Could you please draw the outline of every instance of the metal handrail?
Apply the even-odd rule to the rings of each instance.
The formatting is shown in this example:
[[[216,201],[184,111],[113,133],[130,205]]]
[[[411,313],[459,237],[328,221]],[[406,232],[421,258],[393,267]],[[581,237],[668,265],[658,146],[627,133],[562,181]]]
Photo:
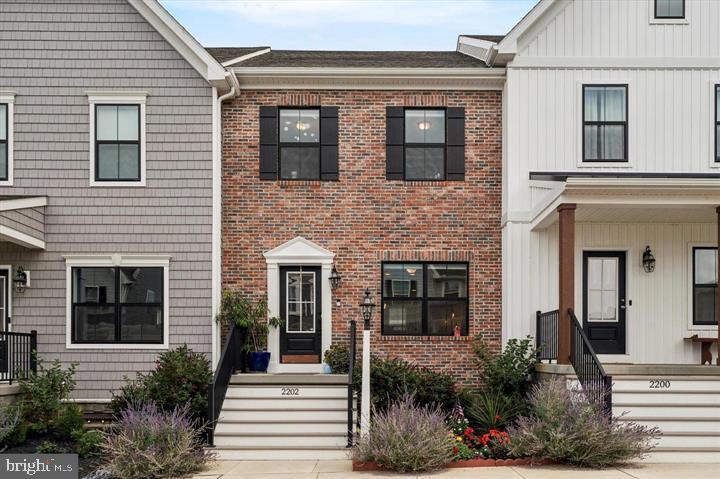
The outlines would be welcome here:
[[[28,379],[31,373],[36,373],[37,369],[37,359],[36,355],[37,347],[37,331],[34,330],[29,333],[25,333],[5,331],[0,331],[0,382],[7,382],[11,385],[13,381]]]
[[[538,353],[538,361],[547,360],[552,361],[557,360],[558,354],[558,332],[559,310],[555,310],[544,313],[540,311],[536,311],[536,346]]]
[[[207,442],[209,446],[214,446],[214,431],[226,395],[230,380],[235,370],[241,366],[242,358],[242,344],[243,332],[234,324],[232,324],[225,344],[212,380],[208,385],[208,396],[207,421],[206,430]]]
[[[572,309],[568,309],[572,332],[571,337],[571,350],[570,361],[586,396],[595,404],[602,404],[608,412],[612,412],[612,376],[608,375],[597,356],[581,324]]]

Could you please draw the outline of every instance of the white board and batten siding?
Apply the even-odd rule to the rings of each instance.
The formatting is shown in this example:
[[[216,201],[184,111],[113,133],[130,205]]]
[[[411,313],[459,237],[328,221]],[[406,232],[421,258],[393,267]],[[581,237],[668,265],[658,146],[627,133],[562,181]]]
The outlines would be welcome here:
[[[518,39],[517,54],[507,66],[505,101],[504,183],[503,270],[505,339],[534,333],[534,311],[557,308],[558,259],[556,226],[544,231],[531,231],[529,219],[544,197],[537,193],[549,183],[529,180],[530,171],[602,171],[670,173],[720,173],[714,161],[715,135],[715,85],[720,82],[720,2],[712,0],[687,0],[685,20],[657,21],[652,18],[653,0],[581,0],[558,0]],[[711,244],[716,241],[716,223],[606,223],[579,223],[576,227],[576,308],[581,314],[582,248],[632,249],[628,256],[628,297],[634,301],[628,312],[628,348],[632,361],[644,363],[659,362],[698,363],[699,349],[683,342],[682,338],[695,333],[688,323],[690,245],[697,243]],[[582,84],[628,84],[628,163],[583,165],[582,161]],[[644,274],[640,261],[645,244],[650,244],[658,261],[655,274]]]
[[[47,361],[58,357],[65,366],[74,361],[79,363],[75,396],[79,399],[102,399],[121,384],[124,376],[151,369],[158,350],[136,349],[116,350],[102,349],[67,350],[66,345],[66,254],[169,255],[169,295],[170,347],[186,343],[196,352],[211,353],[212,88],[190,64],[125,0],[78,0],[59,2],[36,2],[5,0],[0,3],[0,90],[15,91],[15,153],[14,186],[0,186],[0,195],[49,196],[45,217],[46,251],[29,250],[7,243],[0,243],[0,264],[20,265],[31,271],[32,285],[22,294],[13,294],[13,330],[18,331],[38,330],[39,351]],[[87,91],[146,91],[146,187],[89,187],[89,108]]]

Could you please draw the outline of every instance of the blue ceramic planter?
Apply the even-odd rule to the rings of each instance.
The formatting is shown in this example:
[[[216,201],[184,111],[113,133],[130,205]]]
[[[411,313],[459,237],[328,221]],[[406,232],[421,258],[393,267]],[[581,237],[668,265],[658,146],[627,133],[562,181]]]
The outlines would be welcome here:
[[[271,352],[261,351],[263,352],[250,352],[250,371],[253,372],[263,373],[266,372],[269,364]]]

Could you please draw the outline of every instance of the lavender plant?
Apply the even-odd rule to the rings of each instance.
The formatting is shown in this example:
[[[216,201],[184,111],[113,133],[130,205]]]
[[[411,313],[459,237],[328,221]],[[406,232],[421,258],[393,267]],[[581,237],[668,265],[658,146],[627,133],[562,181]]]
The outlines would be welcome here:
[[[22,412],[20,408],[13,405],[7,406],[0,406],[0,452],[10,445],[14,443],[13,437],[17,435],[18,430],[22,425]]]
[[[530,456],[583,467],[604,468],[626,463],[633,459],[641,457],[653,448],[660,432],[657,428],[650,428],[630,422],[621,422],[599,404],[590,402],[581,391],[568,390],[563,379],[552,379],[541,382],[532,388],[529,395],[530,414],[517,419],[515,426],[508,430],[512,441],[510,447],[511,453],[517,456]]]
[[[117,424],[113,431],[107,434],[102,448],[107,458],[106,470],[115,477],[126,479],[154,479],[180,477],[197,472],[212,459],[212,454],[203,448],[201,427],[189,418],[189,405],[179,407],[165,413],[152,403],[139,403],[132,405],[121,412],[117,418]]]
[[[423,406],[416,404],[411,396],[406,394],[383,411],[374,409],[369,434],[361,438],[353,452],[353,457],[357,460],[365,462],[374,462],[383,468],[400,472],[432,471],[442,468],[452,459],[452,443],[448,439],[448,429],[445,423],[445,416],[439,407]]]

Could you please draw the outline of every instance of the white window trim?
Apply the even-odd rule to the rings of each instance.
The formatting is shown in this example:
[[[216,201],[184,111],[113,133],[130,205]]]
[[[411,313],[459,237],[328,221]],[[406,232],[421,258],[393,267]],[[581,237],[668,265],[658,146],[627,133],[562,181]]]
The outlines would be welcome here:
[[[146,103],[148,92],[108,91],[87,91],[89,106],[89,182],[90,186],[105,187],[142,187],[146,186]],[[95,106],[103,104],[140,104],[140,181],[95,181]]]
[[[685,0],[684,10],[685,18],[655,18],[655,0],[648,0],[648,9],[649,25],[688,25],[689,21],[687,20],[688,14],[689,4],[692,3]]]
[[[171,257],[166,255],[131,255],[107,254],[105,255],[68,255],[64,256],[66,263],[66,349],[127,349],[138,350],[145,349],[160,350],[169,348],[169,329],[170,325],[169,304],[169,267]],[[90,343],[76,344],[72,343],[72,271],[73,267],[163,267],[163,339],[163,343],[159,344],[122,343],[118,344],[99,343],[95,344]]]
[[[14,102],[16,93],[12,91],[4,91],[0,90],[0,103],[7,104],[7,147],[8,145],[7,167],[8,175],[7,180],[0,180],[0,186],[12,186],[14,179]]]
[[[694,292],[693,283],[694,283],[693,270],[694,257],[693,253],[693,249],[697,247],[706,247],[717,248],[718,244],[711,242],[690,242],[687,247],[687,256],[688,260],[687,267],[687,312],[687,332],[697,332],[702,331],[713,332],[717,331],[718,326],[712,325],[699,325],[693,323],[693,304],[694,300],[693,296]],[[706,336],[701,334],[701,338]],[[716,335],[712,335],[712,337],[716,337]]]

